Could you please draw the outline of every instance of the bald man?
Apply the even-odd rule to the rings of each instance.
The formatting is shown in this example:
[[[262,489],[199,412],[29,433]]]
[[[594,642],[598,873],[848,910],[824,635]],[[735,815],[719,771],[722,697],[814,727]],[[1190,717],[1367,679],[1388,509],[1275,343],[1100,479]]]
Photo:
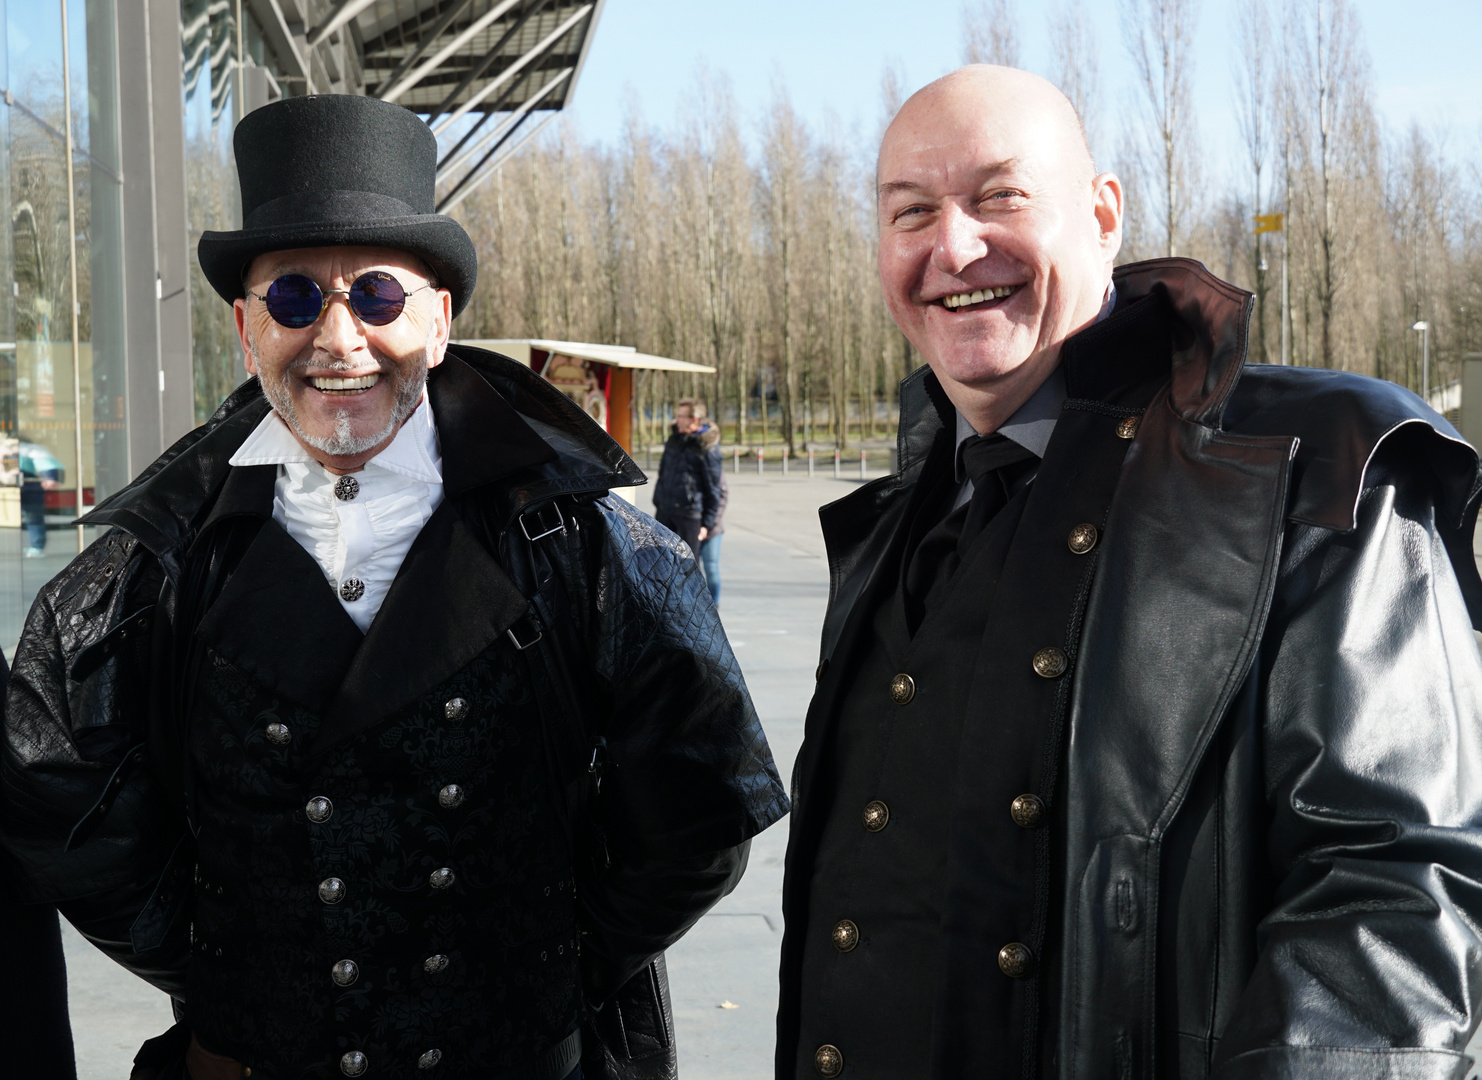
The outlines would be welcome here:
[[[1482,665],[1472,628],[1482,613],[1482,584],[1471,556],[1478,489],[1478,458],[1445,421],[1400,386],[1339,372],[1248,365],[1249,295],[1186,259],[1163,259],[1117,267],[1124,194],[1116,176],[1096,172],[1072,106],[1043,79],[1000,67],[968,67],[924,88],[904,105],[885,134],[878,162],[879,275],[892,316],[927,363],[901,384],[900,471],[822,510],[833,582],[816,689],[794,778],[776,1064],[778,1077],[917,1078],[1464,1077],[1482,991]]]

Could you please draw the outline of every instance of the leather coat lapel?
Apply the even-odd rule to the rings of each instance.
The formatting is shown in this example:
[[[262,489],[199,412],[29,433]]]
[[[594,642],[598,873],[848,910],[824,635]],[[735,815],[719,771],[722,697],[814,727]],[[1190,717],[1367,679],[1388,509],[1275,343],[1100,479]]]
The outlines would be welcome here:
[[[527,602],[457,511],[458,500],[445,499],[414,542],[334,699],[310,751],[312,756],[372,725],[436,687],[486,650],[526,611]]]
[[[201,534],[205,540],[214,526],[232,517],[255,516],[263,519],[254,538],[196,630],[198,639],[260,681],[314,711],[321,711],[332,699],[363,637],[344,610],[312,556],[270,517],[276,466],[233,467]]]

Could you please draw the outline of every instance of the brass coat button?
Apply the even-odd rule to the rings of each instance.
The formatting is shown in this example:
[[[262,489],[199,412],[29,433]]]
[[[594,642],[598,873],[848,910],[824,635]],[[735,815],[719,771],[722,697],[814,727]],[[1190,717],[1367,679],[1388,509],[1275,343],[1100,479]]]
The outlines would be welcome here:
[[[873,800],[866,804],[863,813],[863,825],[869,832],[879,832],[885,828],[889,820],[890,812],[887,804],[880,800]]]
[[[457,877],[451,868],[443,867],[432,872],[429,876],[429,882],[433,889],[445,889],[451,886]]]
[[[306,805],[305,812],[308,819],[314,823],[323,823],[331,817],[333,812],[333,804],[327,797],[317,796],[310,799]]]
[[[916,690],[914,681],[909,674],[902,673],[895,676],[890,685],[890,695],[893,702],[898,705],[908,704],[914,697]]]
[[[322,880],[318,887],[318,896],[323,903],[330,905],[338,904],[345,898],[347,891],[345,884],[342,880],[336,877],[330,877]]]
[[[334,496],[341,501],[352,501],[357,497],[360,491],[360,486],[358,481],[355,477],[346,475],[339,478],[334,487]]]
[[[824,658],[819,663],[815,672],[815,681],[820,681],[826,672],[828,667],[829,662],[828,658]]]
[[[1016,979],[1023,978],[1030,974],[1033,966],[1033,954],[1027,946],[1018,942],[1011,942],[1002,947],[998,954],[998,965],[1005,976]]]
[[[364,583],[359,578],[351,578],[343,580],[338,591],[342,600],[349,602],[357,601],[364,595],[365,589]]]
[[[347,987],[355,983],[358,978],[358,966],[354,961],[346,959],[335,963],[331,970],[332,981],[338,986]]]
[[[853,921],[848,919],[842,919],[834,926],[831,936],[833,945],[838,951],[846,953],[855,949],[859,942],[859,929]]]
[[[444,707],[445,719],[454,722],[460,722],[466,718],[469,712],[469,705],[466,699],[459,697],[454,697],[446,702]]]
[[[1084,523],[1076,526],[1070,532],[1067,542],[1070,551],[1078,555],[1085,554],[1091,551],[1096,545],[1099,535],[1097,528],[1093,524]]]
[[[831,1044],[824,1044],[815,1051],[814,1060],[814,1066],[819,1075],[826,1078],[833,1078],[841,1075],[843,1068],[843,1057],[841,1051],[835,1046]]]
[[[368,1068],[368,1059],[362,1051],[351,1051],[342,1055],[339,1064],[342,1074],[351,1077],[357,1077],[365,1074]]]
[[[1035,794],[1022,794],[1012,801],[1010,809],[1012,819],[1017,826],[1026,829],[1036,829],[1042,825],[1046,812],[1045,803]]]
[[[284,745],[290,741],[291,735],[289,728],[281,722],[274,722],[267,725],[265,729],[265,734],[268,740],[277,745]]]
[[[460,785],[455,783],[444,786],[439,792],[439,805],[446,809],[455,809],[463,803],[465,796],[464,791]]]
[[[1136,435],[1139,427],[1140,417],[1127,417],[1120,421],[1116,429],[1116,433],[1117,437],[1127,440],[1133,439]]]
[[[1057,678],[1067,670],[1068,662],[1065,652],[1057,647],[1047,647],[1036,652],[1033,657],[1032,664],[1035,673],[1042,677],[1049,679]]]

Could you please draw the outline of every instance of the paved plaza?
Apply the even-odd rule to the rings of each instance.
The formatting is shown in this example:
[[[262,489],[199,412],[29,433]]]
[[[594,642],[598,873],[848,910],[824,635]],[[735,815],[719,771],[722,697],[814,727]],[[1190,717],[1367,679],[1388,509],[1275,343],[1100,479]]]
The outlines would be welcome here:
[[[729,477],[731,496],[722,549],[722,615],[786,783],[801,740],[804,715],[811,693],[829,581],[816,507],[855,491],[860,480],[770,475],[745,471]],[[781,938],[781,885],[788,824],[786,818],[754,841],[749,869],[738,889],[700,922],[668,956],[683,1080],[754,1079],[771,1075],[778,958]],[[168,998],[109,961],[64,923],[79,1080],[126,1080],[134,1052],[142,1040],[165,1030],[172,1022]],[[650,511],[647,489],[638,489],[637,504]]]

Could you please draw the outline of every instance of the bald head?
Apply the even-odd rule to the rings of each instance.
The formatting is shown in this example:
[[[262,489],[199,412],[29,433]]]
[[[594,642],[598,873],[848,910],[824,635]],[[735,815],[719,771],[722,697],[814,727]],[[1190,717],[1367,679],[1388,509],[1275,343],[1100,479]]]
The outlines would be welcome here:
[[[1027,71],[990,64],[969,64],[914,92],[891,121],[879,146],[882,158],[895,136],[918,129],[923,116],[964,121],[970,126],[992,116],[1000,124],[1020,124],[1041,133],[1043,150],[1050,151],[1072,175],[1089,182],[1097,171],[1085,127],[1068,97],[1052,82]],[[875,174],[879,177],[879,159]]]
[[[981,433],[995,430],[1055,370],[1062,341],[1094,320],[1106,295],[1121,233],[1122,197],[1120,182],[1109,174],[1097,175],[1080,120],[1066,96],[1039,76],[1011,68],[973,64],[931,83],[909,98],[886,129],[877,164],[880,278],[893,318],[932,368],[954,404]]]

